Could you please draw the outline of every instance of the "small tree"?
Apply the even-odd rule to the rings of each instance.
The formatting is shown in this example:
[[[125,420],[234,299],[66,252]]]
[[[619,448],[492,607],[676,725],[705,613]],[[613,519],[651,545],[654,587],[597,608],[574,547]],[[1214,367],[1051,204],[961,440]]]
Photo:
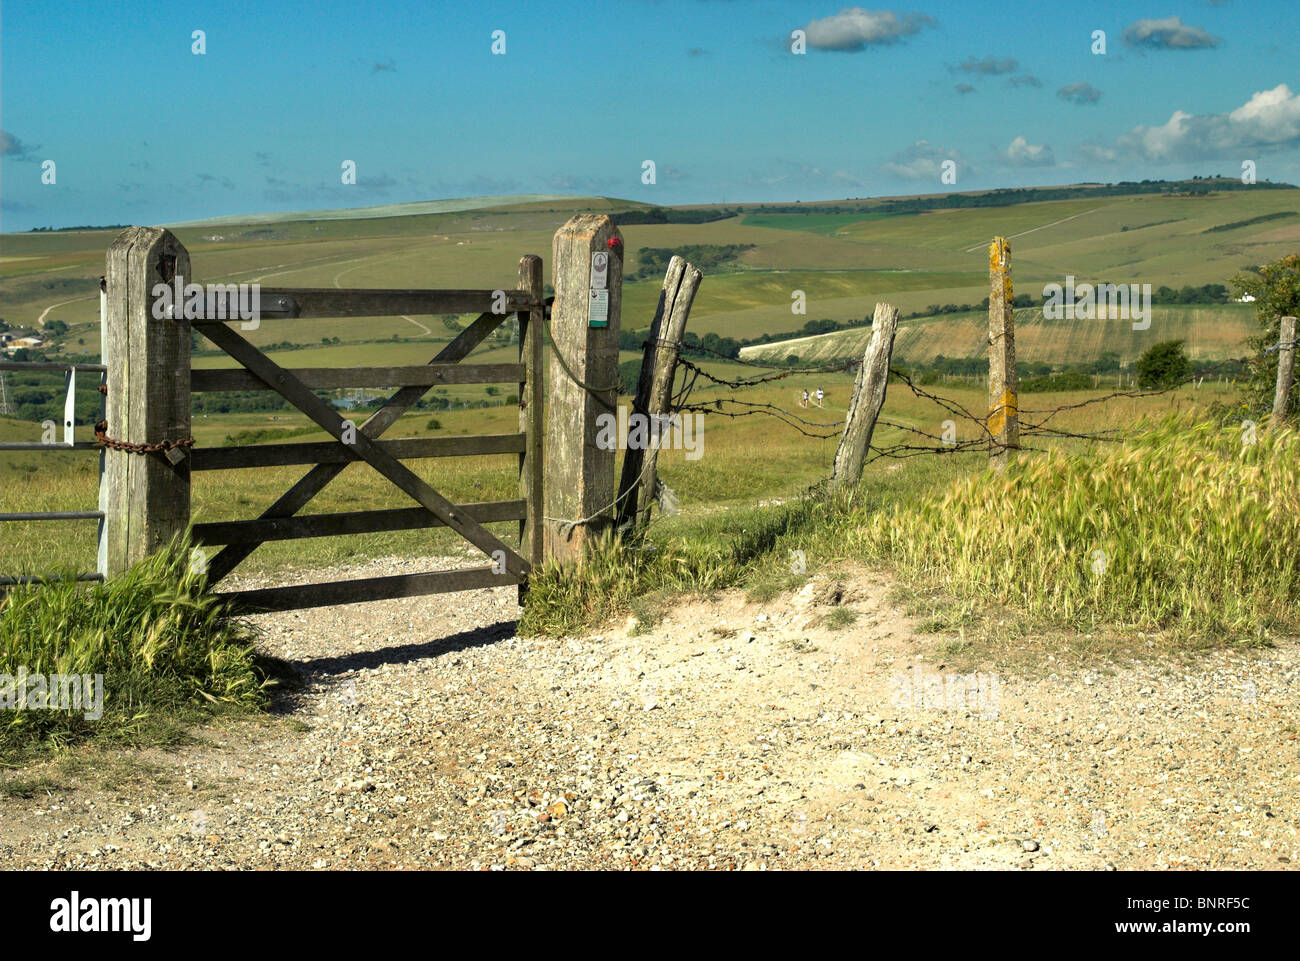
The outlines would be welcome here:
[[[1190,362],[1183,349],[1183,340],[1172,340],[1158,343],[1147,349],[1136,362],[1139,388],[1147,390],[1167,388],[1175,386],[1188,378],[1191,370]]]
[[[1247,402],[1251,409],[1262,412],[1271,408],[1277,381],[1278,351],[1263,353],[1278,344],[1280,332],[1280,318],[1284,316],[1300,316],[1300,254],[1293,254],[1259,268],[1258,272],[1241,272],[1231,281],[1239,291],[1254,296],[1261,335],[1247,341],[1256,356],[1248,362],[1251,375],[1247,387]],[[1300,380],[1293,384],[1289,407],[1294,412],[1300,409]]]

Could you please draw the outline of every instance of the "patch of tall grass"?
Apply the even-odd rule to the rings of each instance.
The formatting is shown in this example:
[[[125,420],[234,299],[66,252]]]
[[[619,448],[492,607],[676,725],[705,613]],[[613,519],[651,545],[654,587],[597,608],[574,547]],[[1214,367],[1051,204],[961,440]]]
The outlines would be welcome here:
[[[0,674],[16,675],[22,666],[29,675],[103,675],[103,718],[86,720],[82,711],[0,710],[0,755],[41,745],[55,746],[99,735],[131,735],[159,718],[191,717],[214,708],[256,709],[267,705],[269,681],[255,660],[252,629],[226,615],[219,602],[205,591],[204,575],[191,568],[184,545],[161,552],[107,583],[88,585],[69,578],[49,584],[18,586],[0,596]]]
[[[1011,465],[1002,476],[988,471],[958,480],[946,490],[873,514],[860,513],[847,537],[854,550],[958,598],[1000,604],[1072,628],[1104,626],[1121,630],[1167,630],[1180,637],[1227,643],[1259,643],[1272,631],[1296,629],[1300,607],[1300,438],[1294,430],[1260,430],[1252,445],[1241,430],[1183,415],[1166,418],[1130,442],[1099,455],[1053,453]]]
[[[835,502],[803,499],[770,508],[719,512],[675,529],[670,537],[658,533],[653,526],[646,540],[635,547],[608,538],[593,549],[578,566],[561,567],[548,563],[532,575],[519,632],[525,636],[573,634],[635,608],[637,599],[650,595],[703,594],[789,574],[791,552],[825,540],[845,511]],[[825,550],[818,554],[818,561],[825,560]]]

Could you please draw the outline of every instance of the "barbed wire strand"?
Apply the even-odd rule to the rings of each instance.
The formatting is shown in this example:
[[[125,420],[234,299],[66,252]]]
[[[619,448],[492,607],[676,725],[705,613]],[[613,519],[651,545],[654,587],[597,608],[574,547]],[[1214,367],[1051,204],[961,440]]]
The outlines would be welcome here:
[[[676,365],[686,373],[670,401],[668,418],[687,412],[725,416],[730,419],[756,415],[771,416],[805,436],[825,440],[837,435],[846,421],[826,422],[812,421],[776,404],[716,398],[694,404],[688,403],[701,378],[720,388],[738,390],[778,381],[800,374],[849,372],[857,367],[861,361],[843,360],[815,366],[790,367],[746,361],[700,345],[688,345],[660,339],[647,339],[642,346],[670,348],[678,353]],[[880,418],[879,425],[939,442],[940,447],[909,444],[872,445],[869,463],[882,457],[903,458],[925,454],[992,453],[1009,450],[1046,452],[1048,448],[1004,444],[989,427],[990,420],[1002,410],[1001,406],[980,417],[956,399],[922,389],[904,370],[890,367],[890,375],[905,384],[914,396],[935,404],[951,416],[977,426],[981,437],[957,441],[907,425]],[[1116,429],[1089,432],[1073,431],[1048,425],[1057,415],[1122,398],[1143,399],[1165,395],[1229,366],[1250,364],[1282,349],[1296,347],[1297,341],[1274,344],[1253,357],[1231,358],[1194,371],[1182,379],[1161,387],[1113,391],[1102,396],[1049,408],[1014,408],[1018,417],[1042,415],[1041,419],[1026,419],[1019,423],[1020,436],[1119,443],[1127,439]],[[767,372],[753,377],[727,378],[712,373],[683,356],[687,352],[705,353],[730,363]],[[551,339],[551,348],[566,375],[610,410],[616,409],[621,384],[602,389],[591,386],[576,375]],[[570,528],[590,522],[618,504],[627,492],[602,511],[581,520],[552,519]],[[613,392],[617,395],[613,405],[602,396]],[[647,465],[633,490],[639,486],[652,459],[647,458]],[[724,409],[724,404],[745,408],[739,411]],[[634,397],[631,407],[638,409]]]

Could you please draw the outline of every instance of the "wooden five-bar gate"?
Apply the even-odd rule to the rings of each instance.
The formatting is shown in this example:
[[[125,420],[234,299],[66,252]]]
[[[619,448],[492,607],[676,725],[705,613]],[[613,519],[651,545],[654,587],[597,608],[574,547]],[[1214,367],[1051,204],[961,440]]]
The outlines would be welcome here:
[[[106,568],[110,576],[165,545],[189,525],[191,472],[311,464],[310,470],[255,519],[194,523],[195,543],[222,547],[207,563],[209,585],[218,585],[260,544],[271,541],[447,526],[489,557],[489,566],[221,593],[244,610],[282,610],[516,584],[523,585],[542,553],[541,365],[543,309],[542,259],[534,255],[522,257],[515,286],[494,290],[390,290],[261,288],[257,324],[325,318],[478,313],[477,318],[427,363],[419,366],[284,369],[239,333],[239,291],[232,285],[211,291],[188,311],[176,300],[159,310],[155,285],[191,284],[189,254],[169,230],[131,227],[109,251],[104,353],[108,371],[106,422],[98,434],[109,449],[104,479]],[[191,392],[273,390],[335,439],[319,443],[288,443],[212,448],[194,446],[190,436]],[[380,439],[434,385],[518,383],[520,430],[516,433],[455,437]],[[404,459],[489,454],[518,454],[520,498],[482,503],[455,504],[402,463]],[[416,507],[304,515],[299,512],[352,462],[364,462],[416,502]],[[354,425],[314,390],[398,387],[373,414]],[[461,361],[512,314],[519,319],[518,363],[470,364]],[[235,369],[190,369],[190,325],[241,365]],[[503,521],[519,521],[519,546],[512,546],[483,525]]]
[[[188,529],[199,548],[220,548],[206,563],[209,586],[243,610],[282,610],[516,584],[524,591],[530,572],[543,561],[578,563],[589,546],[615,528],[614,449],[598,442],[597,415],[616,407],[623,251],[621,233],[607,214],[576,214],[555,233],[552,255],[554,309],[544,303],[542,260],[533,254],[521,258],[515,285],[492,290],[382,290],[269,288],[241,289],[237,284],[195,286],[188,250],[165,228],[131,227],[110,247],[101,292],[101,365],[6,363],[3,367],[68,369],[63,443],[0,442],[0,450],[99,449],[100,455],[99,510],[0,513],[0,523],[95,518],[99,526],[97,570],[77,575],[84,580],[110,579],[177,540]],[[489,565],[467,569],[231,591],[227,576],[263,542],[420,529],[446,526],[487,556]],[[425,364],[414,366],[284,369],[242,335],[252,325],[309,323],[314,318],[449,314],[479,315]],[[332,437],[332,441],[203,447],[191,438],[192,394],[251,389],[276,393]],[[389,439],[382,436],[435,385],[517,383],[520,429],[507,434]],[[310,469],[256,518],[191,523],[191,482],[194,471],[224,471],[297,465]],[[518,456],[518,499],[455,504],[402,463],[409,459],[498,454]],[[367,464],[414,502],[412,507],[339,513],[302,513],[317,495],[352,462]],[[74,439],[73,404],[76,369],[99,374],[103,402],[93,441]],[[397,389],[360,425],[348,420],[315,392],[380,386]],[[518,317],[518,362],[481,364],[463,361],[511,315]],[[240,365],[232,369],[191,369],[191,335],[196,330]],[[10,576],[0,565],[0,590],[50,579],[39,575]],[[484,525],[518,521],[518,543],[507,543]],[[551,333],[546,410],[543,403],[544,326]]]

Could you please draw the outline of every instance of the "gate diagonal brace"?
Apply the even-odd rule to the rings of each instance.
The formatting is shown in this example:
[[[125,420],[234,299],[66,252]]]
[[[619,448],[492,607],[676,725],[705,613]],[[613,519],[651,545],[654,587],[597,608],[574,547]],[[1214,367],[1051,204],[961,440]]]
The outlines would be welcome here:
[[[259,520],[291,516],[297,513],[345,469],[346,464],[319,464],[314,467],[261,514]],[[431,388],[418,386],[407,386],[399,389],[357,429],[372,439],[377,439]],[[463,359],[501,324],[506,315],[483,313],[435,356],[429,363],[456,363]],[[212,584],[219,582],[256,549],[257,543],[227,545],[213,557],[209,565],[209,579]],[[205,334],[210,325],[201,325],[196,328]]]
[[[516,578],[522,578],[528,573],[528,564],[517,553],[466,513],[444,498],[399,461],[377,446],[372,438],[362,431],[357,431],[351,449],[366,462],[450,527],[490,557],[500,551],[507,571]],[[345,429],[343,418],[287,370],[278,366],[232,329],[223,324],[204,325],[202,333],[333,436],[340,437]]]

